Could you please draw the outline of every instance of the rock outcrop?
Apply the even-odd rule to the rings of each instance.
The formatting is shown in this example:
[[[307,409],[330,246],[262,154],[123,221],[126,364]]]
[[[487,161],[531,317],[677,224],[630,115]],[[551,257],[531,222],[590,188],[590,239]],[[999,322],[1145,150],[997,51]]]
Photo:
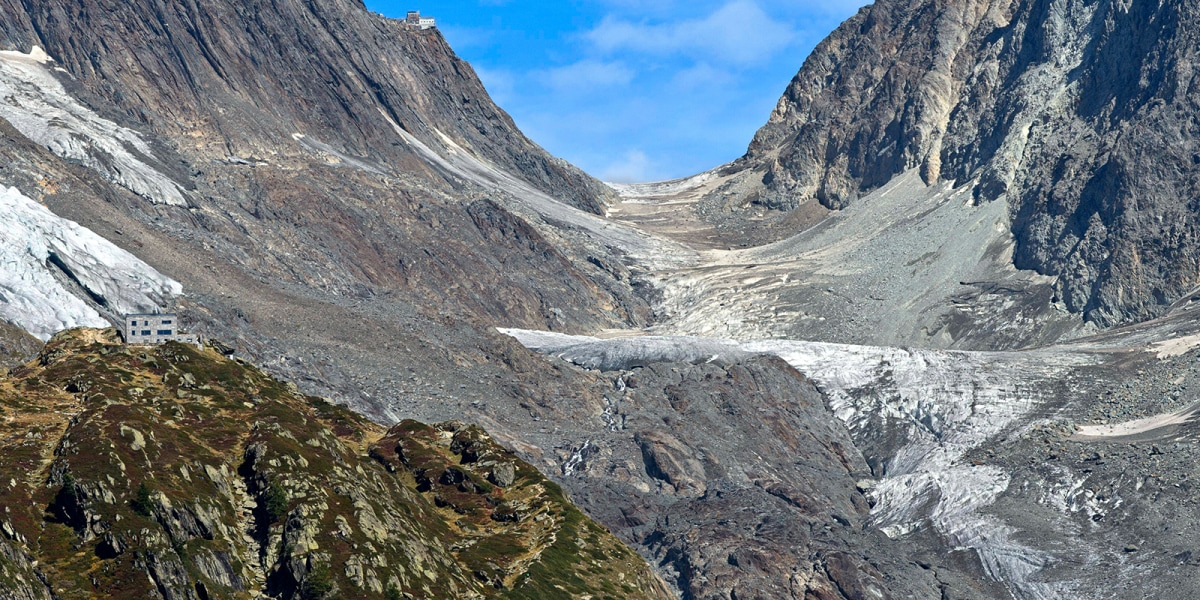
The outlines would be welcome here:
[[[22,364],[33,358],[41,348],[42,343],[21,328],[11,323],[0,321],[0,369],[5,369]]]
[[[86,90],[116,107],[117,117],[177,141],[176,148],[189,158],[243,161],[247,166],[304,148],[346,162],[421,168],[408,147],[398,142],[392,123],[431,145],[440,145],[440,135],[532,183],[535,187],[595,213],[611,192],[573,167],[548,155],[519,132],[508,115],[493,104],[469,65],[457,58],[436,29],[422,31],[367,11],[359,0],[289,0],[285,2],[79,2],[68,0],[32,3],[13,0],[0,4],[0,47],[22,53],[37,45]]]
[[[0,379],[0,401],[5,417],[0,465],[0,500],[6,508],[0,526],[0,594],[7,598],[128,597],[201,600],[207,598],[554,598],[605,597],[666,599],[672,596],[638,556],[574,507],[559,488],[477,428],[451,423],[432,427],[409,420],[386,431],[344,408],[299,393],[247,365],[173,342],[154,349],[121,346],[112,330],[77,330],[57,335],[34,360]]]
[[[881,0],[859,12],[816,48],[743,158],[730,169],[740,180],[726,188],[740,193],[713,199],[735,208],[745,202],[788,210],[809,200],[840,209],[909,170],[917,170],[929,185],[944,180],[972,186],[975,202],[1007,201],[1016,242],[1015,266],[1058,277],[1056,300],[1103,327],[1154,317],[1200,282],[1197,254],[1196,168],[1200,137],[1191,117],[1199,103],[1193,74],[1200,17],[1193,4],[1182,0],[1151,2],[1052,0]]]

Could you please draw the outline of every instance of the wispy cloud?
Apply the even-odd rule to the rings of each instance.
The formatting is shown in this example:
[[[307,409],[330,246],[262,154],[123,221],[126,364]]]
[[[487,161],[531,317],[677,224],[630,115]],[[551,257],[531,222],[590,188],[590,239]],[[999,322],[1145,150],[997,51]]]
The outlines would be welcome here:
[[[632,81],[634,74],[629,67],[620,62],[611,62],[593,59],[586,59],[561,67],[535,72],[534,76],[544,84],[560,93],[581,93],[603,88],[610,88],[628,85]]]
[[[811,47],[829,30],[870,0],[583,0],[579,2],[540,3],[506,0],[461,0],[427,8],[457,52],[472,63],[494,99],[509,112],[525,132],[544,147],[604,179],[623,182],[667,179],[691,174],[736,158],[769,114]],[[366,0],[367,6],[401,17],[412,5],[393,0]]]
[[[736,81],[736,74],[727,69],[715,67],[705,62],[700,62],[690,67],[684,68],[673,75],[670,81],[670,85],[681,93],[695,91],[701,89],[711,89],[730,85]]]
[[[495,69],[473,66],[477,75],[484,85],[494,102],[503,105],[515,97],[514,92],[517,78],[515,74],[507,69],[499,68]]]
[[[679,55],[703,58],[714,63],[744,65],[764,62],[793,43],[798,35],[789,24],[773,19],[754,0],[735,0],[725,4],[704,18],[667,22],[635,22],[611,15],[605,17],[598,26],[585,34],[585,38],[601,51],[607,53],[626,51],[664,56]]]
[[[486,48],[495,43],[496,33],[494,29],[483,27],[466,27],[450,25],[440,25],[438,30],[452,43],[453,47],[460,51],[473,48]]]

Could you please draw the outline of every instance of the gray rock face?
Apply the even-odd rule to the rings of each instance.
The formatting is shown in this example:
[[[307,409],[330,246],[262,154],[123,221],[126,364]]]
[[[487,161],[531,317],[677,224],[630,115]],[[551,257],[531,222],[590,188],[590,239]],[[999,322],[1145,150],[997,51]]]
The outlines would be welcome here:
[[[780,359],[746,354],[729,360],[700,363],[645,360],[638,365],[596,375],[598,397],[563,398],[530,407],[538,413],[536,421],[513,415],[501,427],[520,434],[519,448],[532,457],[543,456],[540,466],[557,474],[575,502],[624,540],[637,548],[680,590],[684,599],[751,598],[963,598],[1002,597],[1006,592],[986,578],[971,553],[942,553],[932,537],[894,542],[869,523],[870,503],[857,482],[871,477],[871,469],[813,384]]]
[[[23,363],[33,358],[41,348],[41,342],[18,327],[8,323],[0,321],[0,368],[12,367]]]
[[[20,540],[19,535],[6,523],[4,534],[7,539],[0,539],[0,576],[0,590],[6,597],[15,600],[50,600],[54,597],[49,587],[39,575],[36,568],[36,561],[27,553],[12,544],[9,540],[15,539]]]
[[[1015,265],[1058,277],[1057,294],[1066,306],[1102,326],[1153,317],[1195,285],[1200,268],[1191,257],[1197,249],[1196,168],[1200,146],[1193,118],[1198,98],[1192,82],[1199,16],[1193,3],[1054,0],[881,0],[853,17],[819,46],[790,85],[767,124],[757,134],[746,156],[732,167],[744,181],[759,181],[726,203],[750,202],[788,209],[811,200],[839,209],[913,168],[929,183],[944,180],[971,185],[977,202],[1008,201],[1016,242]]]
[[[506,444],[562,482],[579,503],[654,562],[686,598],[1008,597],[1006,574],[1022,575],[1015,590],[1059,581],[1086,542],[1103,574],[1146,585],[1147,573],[1193,564],[1191,536],[1152,551],[1168,536],[1130,535],[1138,528],[1162,530],[1158,498],[1127,471],[1183,470],[1196,453],[1154,439],[1164,447],[1122,454],[1072,439],[1069,427],[1044,435],[1044,424],[1060,407],[1069,419],[1095,398],[1088,377],[1030,383],[1039,395],[1017,398],[1008,382],[1047,366],[1043,355],[1021,363],[974,355],[949,379],[936,377],[945,360],[930,352],[840,347],[796,362],[814,378],[869,374],[821,394],[795,370],[737,344],[692,338],[669,351],[655,351],[651,337],[593,357],[558,354],[594,371],[543,361],[491,328],[501,326],[592,333],[607,328],[641,328],[652,318],[640,287],[646,269],[675,269],[688,261],[686,249],[661,261],[625,262],[676,244],[592,215],[606,201],[594,182],[536,149],[489,100],[475,77],[435,32],[417,32],[368,13],[353,0],[162,2],[0,0],[0,46],[26,53],[34,43],[56,60],[45,73],[63,87],[59,97],[146,141],[135,161],[178,192],[180,202],[150,202],[114,165],[70,158],[70,153],[44,141],[88,136],[37,136],[27,121],[0,119],[0,181],[89,228],[185,285],[180,309],[188,325],[229,342],[226,350],[293,379],[300,389],[349,402],[380,421],[456,419],[486,424]],[[951,312],[937,312],[929,335],[981,346],[1042,344],[1075,329],[1068,319],[1043,319],[1040,310],[1059,301],[1103,324],[1150,315],[1192,284],[1187,45],[1197,10],[1176,1],[1155,7],[1101,0],[883,0],[854,18],[818,49],[748,154],[727,173],[733,208],[741,201],[784,209],[810,199],[842,209],[899,175],[972,184],[937,196],[937,207],[1009,208],[1017,264],[1059,277],[1057,283],[1030,278],[1026,302],[1006,305],[1010,297],[989,270],[983,282],[943,267],[969,252],[999,260],[1008,255],[1002,244],[947,245],[932,257],[916,236],[859,231],[855,243],[875,241],[873,252],[843,252],[848,279],[893,278],[875,286],[806,282],[801,292],[764,308],[760,288],[804,277],[786,260],[847,240],[831,219],[829,237],[742,252],[720,266],[728,282],[715,309],[683,315],[699,303],[678,284],[660,290],[693,333],[712,333],[714,322],[739,339],[823,302],[829,311],[861,317],[860,305],[875,304],[867,325],[841,329],[815,317],[803,328],[881,337],[892,306],[912,310],[909,278],[967,287]],[[278,549],[247,554],[280,566],[282,582],[257,580],[262,563],[238,568],[217,550],[192,554],[186,563],[163,553],[138,567],[189,596],[184,574],[196,569],[223,589],[302,585],[313,573],[299,549],[334,551],[316,536],[357,534],[382,543],[390,528],[365,509],[357,519],[316,519],[308,510],[278,515]],[[180,503],[156,505],[164,549],[221,530],[206,511]],[[1120,478],[1136,522],[1104,531],[1085,512],[1088,491]],[[311,435],[286,446],[256,474],[293,473],[297,446],[314,459],[329,449]],[[80,534],[104,552],[133,556],[133,540],[83,523]],[[480,464],[483,479],[508,494],[521,485],[522,470],[512,464]],[[346,562],[345,582],[383,594],[386,582],[362,562]],[[231,511],[267,506],[269,487],[249,485],[229,496]],[[1194,516],[1193,482],[1181,476],[1162,496]],[[117,430],[131,452],[153,444],[151,422]],[[856,270],[885,252],[902,256],[911,269]],[[1004,210],[937,222],[1004,224]],[[1006,338],[971,338],[971,324],[988,319]],[[0,544],[4,574],[33,572]],[[1104,420],[1144,415],[1131,403],[1117,403]],[[313,479],[292,490],[310,498],[329,487]],[[750,329],[722,315],[759,310]],[[39,597],[36,580],[4,591]],[[178,400],[203,398],[206,390],[183,385]],[[1121,345],[1138,346],[1180,336],[1148,335]],[[90,499],[106,499],[104,483],[81,488]],[[252,395],[231,408],[253,410],[263,399]],[[889,227],[919,229],[900,214]],[[1188,575],[1154,584],[1157,593]],[[923,262],[936,277],[915,278]],[[1038,553],[1002,552],[1026,544]]]
[[[39,44],[87,90],[115,106],[121,117],[176,140],[192,138],[193,144],[179,144],[184,154],[244,165],[274,160],[282,143],[301,133],[309,146],[343,158],[342,162],[376,166],[398,163],[409,169],[422,168],[405,145],[399,143],[387,119],[431,145],[441,134],[507,170],[521,174],[537,188],[587,210],[598,211],[610,191],[570,165],[547,154],[521,134],[508,115],[493,104],[469,65],[458,59],[437,30],[419,31],[366,10],[358,0],[288,0],[284,2],[175,2],[57,1],[32,3],[6,0],[0,7],[0,48],[24,52]]]
[[[516,323],[558,330],[586,330],[644,324],[650,310],[626,272],[596,265],[619,264],[619,254],[599,244],[571,243],[522,204],[514,189],[540,196],[570,218],[593,218],[609,191],[526,140],[435,30],[418,31],[368,12],[358,3],[338,0],[290,1],[278,3],[10,3],[0,6],[0,45],[6,52],[5,74],[29,96],[53,105],[72,104],[109,124],[89,133],[116,130],[146,141],[140,164],[182,194],[183,203],[155,202],[102,169],[64,159],[66,151],[37,139],[83,140],[71,123],[49,123],[62,135],[41,136],[29,119],[0,120],[0,183],[11,185],[181,281],[186,297],[177,308],[195,332],[224,340],[239,353],[318,394],[346,400],[387,421],[414,414],[411,406],[434,397],[442,421],[458,416],[460,408],[439,397],[465,382],[475,391],[492,391],[480,382],[499,370],[485,358],[500,355],[489,326]],[[9,64],[36,45],[45,48],[53,62],[38,66],[25,59],[20,68],[39,72],[55,85],[32,86]],[[508,185],[502,190],[477,173],[456,172],[421,153],[462,158]],[[414,369],[399,378],[397,363]]]

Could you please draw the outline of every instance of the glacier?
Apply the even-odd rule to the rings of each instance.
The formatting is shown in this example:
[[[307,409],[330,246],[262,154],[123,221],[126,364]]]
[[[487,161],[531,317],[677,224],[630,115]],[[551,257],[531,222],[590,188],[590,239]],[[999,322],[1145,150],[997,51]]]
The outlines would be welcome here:
[[[121,126],[96,114],[73,98],[47,66],[54,61],[39,47],[35,46],[28,54],[11,51],[0,52],[0,116],[26,137],[62,158],[78,162],[99,173],[107,179],[156,204],[183,206],[188,204],[182,187],[147,162],[157,160],[149,145],[138,132]]]
[[[1055,556],[1017,541],[1019,532],[985,510],[1010,487],[1010,475],[995,466],[972,464],[966,454],[1024,424],[1054,396],[1055,382],[1067,379],[1074,370],[1099,364],[1104,358],[1085,348],[1054,348],[1013,352],[980,352],[916,349],[785,340],[742,341],[681,336],[646,336],[610,339],[514,329],[499,329],[528,348],[593,370],[626,370],[655,362],[729,362],[760,353],[778,356],[810,378],[829,399],[830,408],[858,441],[879,435],[894,440],[886,450],[881,477],[869,494],[875,499],[871,523],[891,537],[901,537],[929,526],[955,547],[974,549],[990,577],[1009,585],[1017,598],[1043,600],[1072,596],[1074,581],[1040,581],[1039,573],[1055,562]]]
[[[169,304],[172,298],[182,294],[182,285],[157,271],[133,255],[77,223],[61,218],[14,188],[0,188],[0,214],[6,215],[0,222],[0,318],[16,324],[40,339],[46,340],[59,331],[75,327],[110,327],[109,321],[91,304],[69,288],[71,278],[98,304],[114,315],[155,311]],[[66,277],[55,277],[55,270],[63,271]]]

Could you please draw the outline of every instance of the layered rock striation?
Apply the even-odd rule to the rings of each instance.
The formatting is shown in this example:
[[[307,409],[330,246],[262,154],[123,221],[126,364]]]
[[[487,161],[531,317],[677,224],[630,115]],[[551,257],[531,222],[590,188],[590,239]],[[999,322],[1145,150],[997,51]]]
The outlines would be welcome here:
[[[246,356],[322,395],[353,400],[360,409],[392,421],[415,412],[399,408],[410,393],[422,400],[468,381],[473,385],[504,367],[486,359],[503,353],[488,328],[501,324],[575,331],[645,325],[651,309],[622,258],[630,246],[647,255],[663,255],[647,236],[603,222],[598,215],[610,191],[532,144],[490,99],[468,64],[456,57],[436,30],[422,31],[369,12],[359,3],[339,0],[296,1],[278,3],[11,3],[0,7],[0,84],[10,100],[0,112],[0,182],[48,210],[46,216],[69,221],[148,264],[150,272],[182,285],[151,303],[180,312],[197,332],[225,338]],[[49,312],[32,324],[29,306],[1,313],[45,338],[61,327],[115,323],[130,303],[94,303],[87,290],[68,286],[65,301],[88,319]],[[434,385],[402,385],[395,381],[394,364],[411,356]],[[39,270],[21,263],[4,267],[6,280]],[[75,274],[81,281],[108,276],[84,264]],[[16,307],[15,294],[0,302]]]
[[[175,140],[184,154],[211,159],[270,159],[277,154],[297,151],[293,135],[306,135],[314,146],[380,164],[400,163],[417,169],[410,150],[397,142],[388,119],[431,145],[444,136],[510,172],[519,173],[537,188],[593,212],[601,209],[609,191],[577,169],[548,155],[520,133],[509,116],[493,104],[470,66],[457,58],[436,29],[423,31],[369,12],[356,0],[295,0],[267,3],[216,2],[149,3],[60,1],[31,3],[15,0],[0,6],[0,46],[23,53],[38,45],[88,91],[114,105],[119,117]]]

